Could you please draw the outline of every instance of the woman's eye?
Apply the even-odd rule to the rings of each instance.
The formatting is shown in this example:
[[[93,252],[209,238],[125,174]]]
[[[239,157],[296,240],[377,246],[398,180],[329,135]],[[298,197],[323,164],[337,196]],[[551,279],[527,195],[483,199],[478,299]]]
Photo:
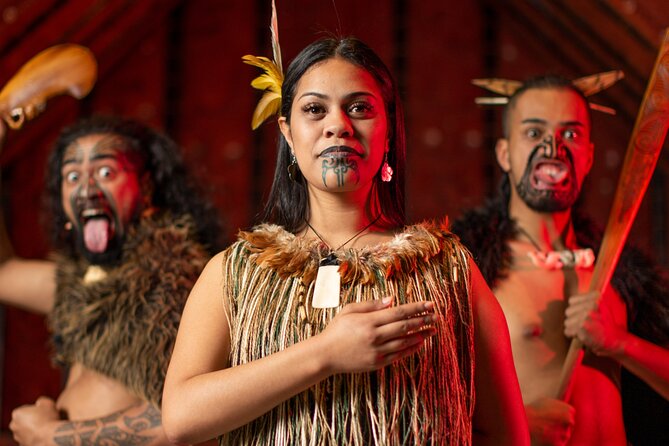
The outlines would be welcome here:
[[[319,104],[311,103],[313,104],[308,104],[303,107],[303,111],[308,114],[313,115],[317,115],[321,114],[325,112],[325,110],[323,106]]]
[[[65,174],[65,179],[67,183],[75,183],[79,180],[79,176],[78,172],[75,171],[71,171]]]
[[[369,103],[363,102],[355,102],[349,106],[349,112],[353,114],[367,114],[372,111],[373,107]]]

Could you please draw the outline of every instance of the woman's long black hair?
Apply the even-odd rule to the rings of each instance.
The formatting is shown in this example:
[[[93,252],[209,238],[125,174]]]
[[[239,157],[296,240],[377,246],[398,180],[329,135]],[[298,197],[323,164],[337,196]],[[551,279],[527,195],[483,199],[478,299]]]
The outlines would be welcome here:
[[[380,172],[375,176],[367,212],[370,220],[381,215],[378,224],[383,227],[392,228],[402,227],[406,224],[404,197],[405,167],[406,152],[403,111],[397,88],[390,72],[378,55],[364,43],[356,38],[349,37],[340,39],[324,38],[314,42],[301,51],[288,67],[282,87],[281,113],[290,125],[291,111],[297,84],[304,74],[314,65],[336,57],[343,59],[365,70],[372,75],[379,85],[386,108],[389,132],[389,142],[388,163],[394,171],[392,182],[382,182]],[[308,216],[308,200],[306,182],[300,173],[294,182],[288,177],[287,170],[291,160],[290,146],[280,133],[278,143],[277,162],[271,191],[262,216],[263,221],[282,225],[286,230],[294,232],[302,228]]]

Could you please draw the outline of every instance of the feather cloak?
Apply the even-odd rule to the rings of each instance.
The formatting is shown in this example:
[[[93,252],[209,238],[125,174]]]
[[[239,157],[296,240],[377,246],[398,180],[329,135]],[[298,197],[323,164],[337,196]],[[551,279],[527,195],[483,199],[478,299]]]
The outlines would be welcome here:
[[[367,445],[470,444],[473,408],[473,320],[470,292],[469,254],[446,229],[424,224],[410,227],[387,243],[360,249],[347,249],[336,252],[341,276],[341,305],[337,308],[312,308],[311,301],[319,260],[330,250],[318,241],[297,237],[278,226],[262,224],[253,231],[240,233],[240,240],[227,250],[223,263],[223,292],[227,300],[231,331],[231,365],[235,366],[269,355],[321,332],[344,305],[393,295],[397,304],[426,300],[432,300],[440,317],[437,334],[427,341],[420,351],[376,372],[335,375],[284,402],[258,419],[222,437],[221,444],[267,445]]]
[[[195,229],[190,217],[171,218],[168,214],[153,218],[144,218],[138,225],[131,227],[123,247],[122,259],[118,266],[106,268],[107,277],[87,285],[82,280],[89,265],[86,261],[57,257],[57,289],[55,307],[49,318],[49,324],[52,331],[56,362],[65,366],[78,363],[120,382],[138,396],[160,407],[164,379],[186,298],[209,257],[204,247],[195,242]]]

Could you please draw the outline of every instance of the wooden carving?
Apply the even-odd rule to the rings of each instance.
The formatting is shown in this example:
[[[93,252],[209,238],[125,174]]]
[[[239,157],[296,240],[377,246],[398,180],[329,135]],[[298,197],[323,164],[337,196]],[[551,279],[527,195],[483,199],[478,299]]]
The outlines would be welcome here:
[[[523,86],[522,82],[513,80],[497,78],[487,78],[485,79],[472,79],[472,84],[501,95],[500,97],[479,97],[475,98],[475,103],[479,105],[504,105],[509,102],[509,98],[519,89]],[[619,70],[615,70],[587,76],[573,80],[572,84],[581,91],[583,92],[584,96],[588,97],[608,88],[624,77],[624,73]],[[616,114],[615,110],[606,106],[588,101],[589,107],[594,110],[614,115]]]
[[[609,283],[631,227],[651,178],[669,126],[669,29],[667,29],[656,60],[630,140],[608,222],[591,281],[589,290],[602,292]],[[571,344],[563,368],[557,397],[564,400],[568,399],[571,378],[582,357],[582,343],[575,338]]]
[[[11,128],[16,129],[20,128],[26,120],[30,120],[44,110],[47,100],[54,96],[67,93],[78,99],[84,97],[92,88],[95,82],[97,74],[97,62],[89,49],[73,44],[61,44],[49,48],[39,53],[30,60],[11,78],[0,92],[0,116]]]

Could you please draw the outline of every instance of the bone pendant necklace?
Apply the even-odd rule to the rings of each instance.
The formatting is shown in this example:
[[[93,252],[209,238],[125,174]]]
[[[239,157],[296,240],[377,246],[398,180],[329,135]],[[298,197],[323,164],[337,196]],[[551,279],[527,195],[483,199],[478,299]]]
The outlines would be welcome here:
[[[583,249],[554,251],[544,252],[536,241],[530,235],[525,229],[517,225],[518,231],[526,237],[535,248],[535,252],[526,253],[534,265],[548,270],[567,269],[588,269],[594,264],[595,258],[593,251],[589,248]]]
[[[340,301],[341,279],[339,272],[339,266],[340,262],[335,253],[355,239],[372,226],[379,220],[380,215],[373,220],[350,238],[333,250],[327,242],[321,236],[309,223],[305,218],[305,223],[328,249],[329,251],[328,255],[320,259],[314,289],[312,300],[312,308],[334,308],[339,306]]]

